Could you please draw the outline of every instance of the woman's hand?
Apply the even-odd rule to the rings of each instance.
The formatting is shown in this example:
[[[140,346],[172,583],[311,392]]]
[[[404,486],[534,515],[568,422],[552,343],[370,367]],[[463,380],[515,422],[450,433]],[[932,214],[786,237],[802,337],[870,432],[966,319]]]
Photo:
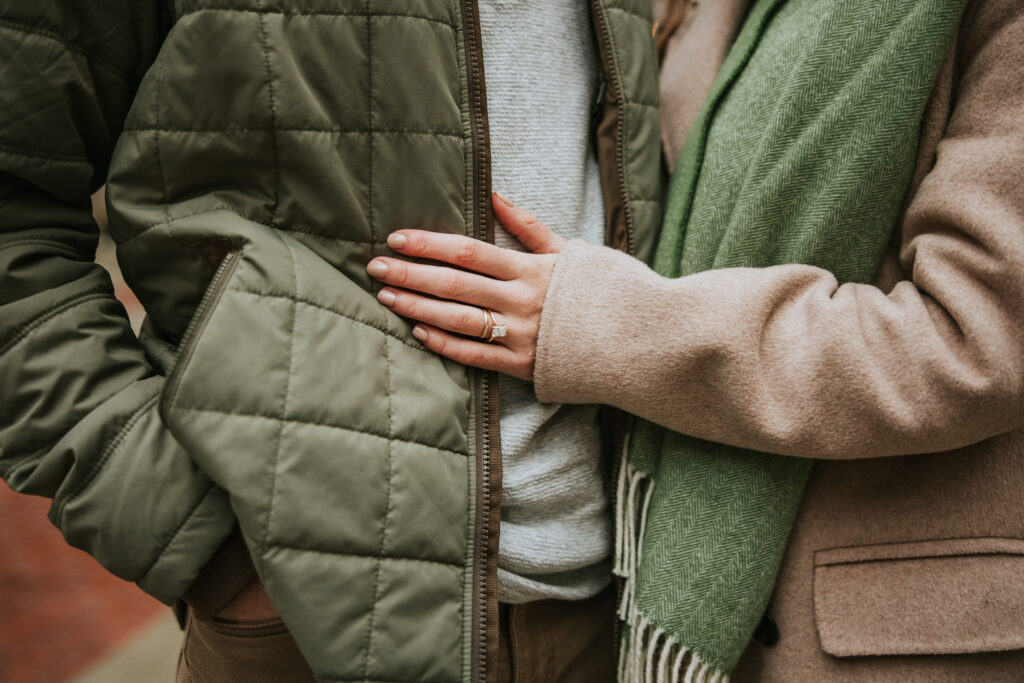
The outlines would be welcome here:
[[[557,255],[565,242],[536,218],[495,193],[492,198],[495,214],[503,226],[534,254],[505,249],[467,237],[416,230],[400,230],[388,236],[388,245],[400,255],[450,263],[458,268],[411,263],[400,259],[381,257],[373,259],[366,268],[370,275],[388,286],[379,291],[378,300],[398,314],[419,321],[413,331],[414,336],[430,349],[459,363],[501,372],[521,379],[532,380],[541,311]],[[506,336],[493,335],[490,343],[483,337],[491,327],[485,308],[492,312],[495,332],[506,326]]]

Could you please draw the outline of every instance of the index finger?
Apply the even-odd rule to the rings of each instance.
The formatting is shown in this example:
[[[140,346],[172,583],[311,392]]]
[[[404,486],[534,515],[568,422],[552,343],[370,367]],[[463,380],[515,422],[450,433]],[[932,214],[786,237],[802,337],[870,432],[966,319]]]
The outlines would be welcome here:
[[[524,254],[464,236],[409,229],[403,229],[395,232],[388,236],[387,243],[393,250],[405,256],[429,259],[446,263],[502,280],[511,280],[519,276],[525,267]]]

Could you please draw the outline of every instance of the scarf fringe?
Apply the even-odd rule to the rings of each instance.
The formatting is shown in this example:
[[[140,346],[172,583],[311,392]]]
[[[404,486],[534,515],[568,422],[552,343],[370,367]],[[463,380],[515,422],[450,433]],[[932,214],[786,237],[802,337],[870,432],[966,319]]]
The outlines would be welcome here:
[[[621,645],[618,676],[619,683],[729,683],[729,675],[703,660],[699,655],[683,645],[663,629],[655,626],[646,616],[634,609],[630,614],[628,635]]]
[[[618,683],[730,683],[728,674],[715,668],[660,627],[656,627],[637,607],[635,602],[636,574],[642,555],[643,541],[654,485],[653,480],[646,474],[630,466],[624,456],[617,483],[617,499],[615,527],[615,557],[613,572],[624,580],[623,591],[618,613],[619,618],[628,625],[628,634],[620,645]],[[628,454],[628,436],[623,451]]]

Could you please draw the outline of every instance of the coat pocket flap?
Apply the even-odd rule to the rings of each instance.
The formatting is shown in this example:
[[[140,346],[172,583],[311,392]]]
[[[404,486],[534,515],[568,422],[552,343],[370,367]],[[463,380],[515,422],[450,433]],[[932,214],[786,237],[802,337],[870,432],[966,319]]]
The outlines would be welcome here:
[[[1024,540],[1005,538],[971,538],[839,548],[816,552],[813,591],[816,622],[823,650],[834,656],[956,654],[1024,649]]]

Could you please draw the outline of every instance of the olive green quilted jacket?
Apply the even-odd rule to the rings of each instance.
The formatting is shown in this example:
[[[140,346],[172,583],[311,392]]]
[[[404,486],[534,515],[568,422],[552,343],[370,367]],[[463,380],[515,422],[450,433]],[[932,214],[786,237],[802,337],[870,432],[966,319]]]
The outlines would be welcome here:
[[[486,99],[475,2],[465,0],[0,0],[0,474],[14,489],[53,498],[50,516],[69,542],[165,602],[176,601],[238,525],[268,591],[317,675],[327,681],[484,681],[495,646],[494,574],[500,482],[494,379],[430,355],[411,335],[409,325],[376,303],[364,267],[393,229],[414,227],[491,237]],[[659,219],[659,137],[649,1],[594,0],[593,14],[608,86],[595,112],[610,243],[648,256]],[[125,277],[149,313],[139,340],[133,335],[106,274],[92,262],[98,238],[88,197],[106,181],[111,230]]]

